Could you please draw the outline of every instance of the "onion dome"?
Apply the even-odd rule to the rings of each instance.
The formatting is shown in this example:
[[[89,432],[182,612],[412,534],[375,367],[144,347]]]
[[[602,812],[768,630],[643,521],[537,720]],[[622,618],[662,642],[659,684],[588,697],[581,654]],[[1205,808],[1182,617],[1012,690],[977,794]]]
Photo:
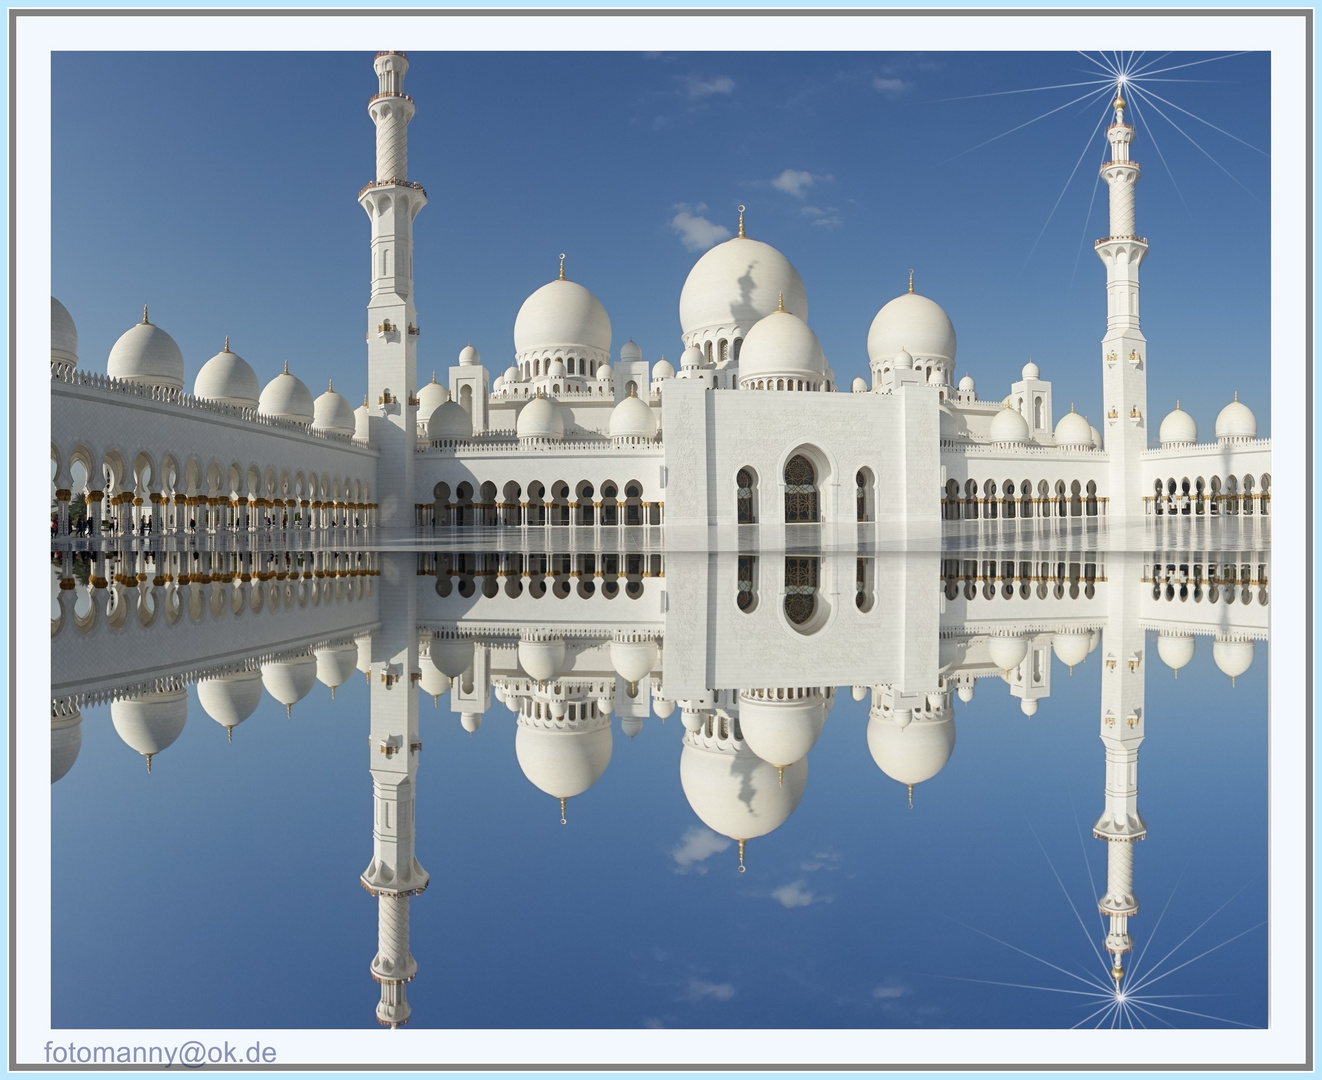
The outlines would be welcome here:
[[[1215,432],[1218,442],[1242,439],[1256,439],[1256,418],[1250,409],[1238,401],[1237,392],[1234,400],[1219,412],[1215,426]]]
[[[643,355],[641,347],[630,338],[628,341],[621,346],[619,353],[619,360],[622,362],[641,361]]]
[[[913,368],[914,364],[914,357],[906,350],[902,348],[893,358],[893,367],[897,370],[909,370]]]
[[[227,729],[227,737],[232,740],[232,729],[251,716],[260,703],[263,690],[261,671],[255,669],[205,679],[196,684],[199,703],[208,716]]]
[[[962,392],[970,394],[976,394],[976,387],[974,379],[970,375],[965,375],[959,380],[958,389]]]
[[[460,677],[472,666],[474,653],[473,641],[464,639],[434,639],[430,645],[429,654],[432,663],[438,670],[451,679]]]
[[[513,383],[519,382],[521,378],[521,374],[519,368],[515,365],[511,364],[505,371],[502,376],[506,386]]]
[[[356,420],[353,408],[345,398],[333,390],[333,382],[328,382],[328,390],[314,401],[312,429],[333,434],[349,436],[353,435],[356,427]]]
[[[544,285],[525,300],[516,317],[514,332],[516,356],[521,359],[529,354],[554,349],[584,352],[588,359],[608,363],[611,343],[611,324],[604,307],[590,291],[577,283],[561,278]]]
[[[503,393],[505,386],[505,378],[503,374],[494,380],[491,385],[491,392],[494,394],[498,394]]]
[[[853,685],[851,688],[851,697],[853,701],[860,702],[866,698],[869,688],[865,685]]]
[[[75,325],[69,312],[59,300],[51,297],[51,363],[60,363],[76,368],[78,361],[78,337]]]
[[[614,408],[609,419],[608,433],[612,439],[621,439],[650,441],[655,437],[658,427],[656,416],[652,409],[631,391],[629,395],[621,400]]]
[[[826,360],[816,335],[802,319],[782,308],[755,324],[745,337],[742,348],[739,369],[740,386],[747,388],[754,382],[770,378],[807,379],[815,383],[825,377]]]
[[[1197,443],[1196,423],[1190,414],[1182,410],[1177,399],[1177,407],[1163,418],[1159,431],[1159,441],[1163,447]]]
[[[432,372],[431,381],[423,386],[417,393],[418,409],[417,416],[429,418],[437,407],[449,401],[452,397],[447,387],[437,381],[435,372]]]
[[[941,771],[948,762],[955,744],[955,727],[953,718],[948,717],[937,720],[916,720],[904,724],[874,712],[870,717],[867,728],[867,743],[874,761],[886,775],[899,782],[911,786],[926,781]]]
[[[808,762],[803,758],[781,770],[760,758],[743,742],[709,742],[690,731],[684,737],[680,763],[681,786],[691,807],[702,822],[719,834],[742,842],[768,834],[784,823],[799,804],[806,786]]]
[[[1218,668],[1232,679],[1232,687],[1236,678],[1248,670],[1254,660],[1255,648],[1253,640],[1238,640],[1226,638],[1218,635],[1213,645],[1213,659]]]
[[[775,690],[740,691],[740,728],[744,742],[762,760],[779,768],[784,768],[807,757],[819,737],[826,718],[826,700],[819,689],[811,688],[800,697],[788,696],[794,691],[781,691],[786,697],[777,697]]]
[[[355,426],[354,431],[354,438],[365,442],[369,440],[370,422],[370,408],[365,394],[363,404],[354,411]]]
[[[1056,426],[1054,435],[1057,445],[1064,447],[1089,448],[1092,444],[1092,429],[1085,418],[1075,412],[1072,404],[1070,413],[1063,416]]]
[[[530,400],[520,408],[516,422],[516,433],[521,442],[525,440],[538,440],[561,441],[564,436],[564,418],[560,408],[554,399],[542,396],[539,390],[538,396]]]
[[[867,392],[868,386],[865,380],[860,377],[855,377],[852,382],[851,389],[853,393],[862,393]]]
[[[557,358],[548,366],[547,372],[547,376],[551,378],[567,378],[567,370],[565,365],[561,360]]]
[[[936,386],[945,385],[946,381],[945,375],[940,367],[933,367],[928,373],[926,381],[928,386]]]
[[[663,720],[673,714],[676,706],[674,701],[670,699],[659,697],[653,697],[653,710],[655,714],[659,719]]]
[[[1091,636],[1086,631],[1079,633],[1062,633],[1054,635],[1053,644],[1053,650],[1058,660],[1072,671],[1074,667],[1083,662],[1089,653],[1092,641]]]
[[[1027,642],[1022,637],[994,636],[988,640],[988,651],[991,662],[1003,673],[1007,673],[1017,668],[1027,655]]]
[[[614,703],[613,698],[608,692],[597,699],[596,704],[598,711],[601,715],[610,715],[614,709]]]
[[[333,699],[335,689],[346,682],[355,671],[357,658],[357,648],[353,645],[327,646],[314,651],[316,662],[316,679],[330,689]]]
[[[990,441],[994,443],[1022,443],[1027,441],[1029,434],[1028,423],[1019,412],[1007,406],[993,417],[990,425],[989,434]]]
[[[681,355],[680,362],[681,370],[699,368],[703,366],[706,362],[705,357],[701,349],[697,345],[687,347]]]
[[[966,704],[971,702],[974,698],[975,690],[974,682],[970,679],[960,685],[957,691],[957,695],[960,701]]]
[[[317,662],[313,656],[307,655],[283,661],[273,661],[262,665],[262,683],[269,694],[286,707],[287,713],[291,713],[293,706],[310,692],[316,680]]]
[[[759,321],[777,310],[782,294],[786,307],[806,320],[809,314],[806,292],[798,272],[783,254],[768,244],[741,235],[709,249],[692,268],[681,291],[679,310],[683,338],[688,345],[696,344],[704,331],[726,330],[732,339],[746,333]]]
[[[203,399],[217,401],[238,407],[254,409],[258,407],[260,385],[253,369],[243,358],[230,350],[227,336],[224,348],[204,364],[195,380],[193,392],[194,396]]]
[[[520,714],[517,724],[515,740],[516,757],[525,777],[536,787],[559,800],[567,800],[587,790],[600,779],[610,761],[613,743],[609,717],[600,715],[572,721],[546,720],[536,721]]]
[[[518,657],[520,666],[531,678],[540,682],[552,681],[565,670],[566,648],[564,640],[557,638],[539,640],[521,637],[518,646]]]
[[[80,710],[74,709],[68,712],[60,712],[52,711],[51,730],[51,784],[55,783],[69,772],[80,751],[82,739],[81,728],[82,718]]]
[[[1092,447],[1098,449],[1103,449],[1103,444],[1102,435],[1096,427],[1090,426],[1090,431],[1092,439]]]
[[[459,352],[458,362],[460,366],[480,366],[480,355],[478,350],[469,343]]]
[[[147,758],[147,767],[150,772],[152,757],[172,744],[181,733],[186,723],[188,700],[186,688],[147,693],[114,701],[111,706],[111,718],[116,731],[126,744]]]
[[[462,728],[471,735],[477,731],[480,727],[482,722],[482,713],[463,712],[460,716],[460,723]]]
[[[1039,708],[1039,704],[1037,700],[1033,698],[1023,698],[1020,703],[1020,708],[1023,715],[1028,716],[1036,715]]]
[[[623,717],[620,724],[622,733],[629,737],[631,740],[642,730],[643,722],[642,718],[632,717]]]
[[[370,632],[355,635],[354,640],[358,655],[356,669],[370,677],[372,661],[371,655],[372,651],[372,636]]]
[[[954,362],[957,343],[953,325],[946,313],[936,302],[910,291],[895,298],[882,307],[872,322],[868,335],[867,346],[870,362],[876,367],[905,350],[922,359],[935,359]]]
[[[684,708],[681,711],[681,722],[687,732],[697,732],[702,726],[707,715],[704,711],[696,709]]]
[[[1178,671],[1189,663],[1194,656],[1196,639],[1193,634],[1175,633],[1164,631],[1158,634],[1157,645],[1158,654],[1162,661],[1178,675]]]
[[[612,367],[608,364],[602,364],[597,367],[596,376],[597,381],[604,384],[612,381],[614,373]]]
[[[471,416],[464,407],[454,400],[448,400],[437,406],[428,417],[426,427],[428,440],[445,439],[470,439],[473,433]]]
[[[260,394],[258,409],[260,415],[311,425],[314,419],[314,403],[310,392],[303,382],[289,373],[287,360],[283,372],[267,384]]]
[[[419,664],[421,677],[419,681],[419,685],[422,692],[431,696],[435,704],[439,704],[439,697],[449,691],[451,687],[451,678],[438,668],[433,660],[426,657],[420,657]]]
[[[144,385],[182,391],[184,383],[184,363],[181,351],[169,334],[148,321],[146,307],[144,307],[143,320],[121,335],[112,348],[107,361],[107,375],[112,378]]]
[[[656,642],[652,639],[630,640],[623,634],[617,634],[608,647],[612,666],[618,675],[627,683],[634,686],[646,679],[656,664],[659,654]]]
[[[1023,380],[1036,379],[1040,379],[1040,371],[1038,366],[1030,359],[1023,367],[1021,371],[1021,376]]]

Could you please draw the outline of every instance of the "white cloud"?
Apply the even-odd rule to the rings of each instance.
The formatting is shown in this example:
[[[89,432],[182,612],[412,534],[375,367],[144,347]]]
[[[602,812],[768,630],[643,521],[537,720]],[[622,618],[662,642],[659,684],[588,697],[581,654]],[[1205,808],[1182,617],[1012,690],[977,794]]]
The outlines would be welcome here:
[[[838,208],[830,207],[803,206],[800,211],[803,216],[810,218],[813,224],[819,226],[833,227],[840,224],[842,220],[838,212]]]
[[[834,870],[838,868],[842,860],[841,854],[833,851],[826,851],[813,853],[808,861],[801,863],[800,869],[806,873],[822,869]]]
[[[912,88],[912,85],[899,77],[879,76],[873,79],[872,84],[875,89],[886,97],[892,100],[902,95]]]
[[[672,852],[676,864],[676,873],[706,873],[706,867],[701,863],[712,856],[730,848],[731,841],[702,826],[693,826],[686,831],[680,843]]]
[[[888,1000],[901,998],[907,994],[908,990],[904,987],[892,984],[876,986],[871,993],[874,1000]]]
[[[773,187],[796,198],[803,198],[807,188],[812,187],[817,180],[822,178],[816,177],[811,172],[804,170],[787,169],[769,182]]]
[[[676,204],[674,208],[676,212],[669,223],[671,227],[679,236],[688,251],[702,251],[731,236],[730,230],[701,216],[700,212],[706,209],[705,203],[691,208],[685,204]]]
[[[728,1001],[735,996],[735,990],[731,983],[722,983],[718,984],[692,977],[687,984],[687,1000],[694,1003],[707,999],[722,1001]]]
[[[817,902],[830,902],[833,898],[829,896],[820,896],[806,888],[806,878],[801,878],[793,882],[782,886],[772,891],[771,896],[786,908],[791,909],[799,907],[805,907]]]
[[[720,75],[705,79],[696,75],[688,75],[681,80],[688,97],[692,100],[702,99],[717,94],[731,94],[735,86],[734,80],[730,76]]]

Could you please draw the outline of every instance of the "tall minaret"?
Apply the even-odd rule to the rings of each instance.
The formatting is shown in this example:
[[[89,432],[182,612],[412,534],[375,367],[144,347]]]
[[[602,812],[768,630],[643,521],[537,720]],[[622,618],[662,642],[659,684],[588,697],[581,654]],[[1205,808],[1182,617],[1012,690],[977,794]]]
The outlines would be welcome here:
[[[1134,843],[1146,837],[1146,825],[1137,808],[1138,749],[1144,738],[1145,633],[1138,619],[1142,573],[1129,553],[1111,553],[1108,574],[1107,622],[1103,634],[1104,661],[1102,676],[1100,736],[1106,749],[1105,809],[1093,827],[1093,837],[1107,841],[1107,888],[1098,902],[1099,912],[1110,920],[1104,948],[1113,956],[1111,975],[1119,992],[1124,972],[1122,957],[1134,947],[1126,921],[1139,910],[1133,887]]]
[[[367,325],[368,361],[369,439],[379,449],[377,502],[379,524],[388,527],[411,527],[415,524],[413,481],[416,434],[416,408],[410,404],[416,385],[417,320],[413,292],[413,219],[428,200],[422,186],[407,180],[407,127],[416,110],[412,99],[403,92],[403,79],[409,65],[405,54],[397,52],[378,52],[373,63],[379,79],[379,91],[369,100],[369,113],[376,125],[376,178],[359,193],[359,201],[371,220],[372,283]]]
[[[1096,242],[1096,251],[1106,266],[1108,306],[1107,332],[1102,342],[1104,389],[1104,447],[1109,456],[1108,515],[1115,517],[1132,517],[1143,513],[1141,456],[1149,441],[1146,393],[1146,340],[1139,327],[1139,268],[1148,251],[1146,239],[1135,235],[1134,186],[1141,172],[1138,164],[1130,159],[1129,150],[1135,129],[1124,121],[1125,104],[1118,85],[1114,104],[1114,120],[1107,130],[1112,159],[1100,168],[1109,188],[1109,236]]]

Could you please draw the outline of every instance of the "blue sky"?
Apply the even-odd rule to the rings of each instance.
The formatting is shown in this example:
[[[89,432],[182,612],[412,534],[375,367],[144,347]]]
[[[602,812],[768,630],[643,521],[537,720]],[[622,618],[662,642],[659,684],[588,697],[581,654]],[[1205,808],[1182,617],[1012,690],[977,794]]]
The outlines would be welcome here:
[[[749,234],[781,248],[805,279],[812,323],[842,384],[866,371],[866,333],[874,313],[915,275],[917,289],[946,306],[960,336],[956,375],[973,374],[983,397],[1001,398],[1030,356],[1055,383],[1056,411],[1100,412],[1099,341],[1105,325],[1104,270],[1089,248],[1105,231],[1105,186],[1094,183],[1104,149],[1102,96],[1075,102],[1102,69],[1080,53],[605,53],[412,53],[406,86],[419,108],[410,130],[410,173],[430,194],[415,228],[420,380],[447,368],[470,340],[495,376],[513,359],[512,325],[522,299],[554,275],[563,250],[569,276],[596,291],[612,318],[615,350],[632,336],[650,361],[679,355],[679,288],[704,245],[732,234],[744,202]],[[143,302],[183,348],[189,382],[226,336],[265,381],[285,361],[318,393],[329,377],[353,401],[364,392],[368,223],[354,196],[374,170],[373,130],[364,106],[376,87],[368,53],[166,53],[56,53],[53,58],[53,291],[75,316],[83,367],[101,371],[115,338],[139,318]],[[1164,413],[1178,397],[1209,437],[1216,413],[1236,389],[1269,434],[1270,60],[1266,53],[1148,55],[1153,72],[1133,151],[1145,170],[1138,189],[1138,227],[1152,245],[1143,273],[1143,324],[1150,343],[1149,407]]]

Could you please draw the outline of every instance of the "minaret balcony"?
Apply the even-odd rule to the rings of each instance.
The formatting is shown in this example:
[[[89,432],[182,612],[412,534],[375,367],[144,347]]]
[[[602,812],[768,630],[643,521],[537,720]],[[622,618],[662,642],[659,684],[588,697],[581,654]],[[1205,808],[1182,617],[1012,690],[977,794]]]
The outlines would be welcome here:
[[[408,94],[401,91],[384,91],[376,94],[369,98],[369,105],[377,100],[385,98],[401,98],[406,100],[411,103],[414,103],[414,99]]]
[[[1127,236],[1109,236],[1095,240],[1095,247],[1099,247],[1105,244],[1115,242],[1129,242],[1142,245],[1147,246],[1148,242],[1147,238],[1133,235]]]

